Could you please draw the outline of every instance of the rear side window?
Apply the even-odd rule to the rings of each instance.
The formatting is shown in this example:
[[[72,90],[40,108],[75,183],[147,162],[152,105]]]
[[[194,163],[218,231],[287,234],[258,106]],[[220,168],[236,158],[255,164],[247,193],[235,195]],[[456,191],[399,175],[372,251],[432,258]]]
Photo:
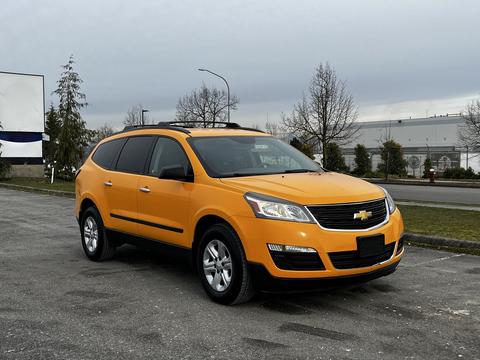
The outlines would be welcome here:
[[[122,139],[118,139],[106,142],[100,145],[99,146],[92,157],[93,161],[100,166],[106,169],[112,169],[114,164],[113,163],[117,156],[121,148],[125,141],[123,137]]]
[[[140,136],[136,137],[132,137],[128,139],[121,152],[117,163],[116,170],[119,171],[133,173],[143,173],[148,156],[155,137],[151,136]]]

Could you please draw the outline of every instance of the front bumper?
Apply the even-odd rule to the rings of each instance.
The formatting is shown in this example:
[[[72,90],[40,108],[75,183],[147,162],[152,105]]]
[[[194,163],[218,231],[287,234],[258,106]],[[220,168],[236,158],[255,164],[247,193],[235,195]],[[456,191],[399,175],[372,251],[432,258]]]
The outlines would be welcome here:
[[[259,264],[249,263],[249,269],[253,278],[256,289],[263,292],[274,293],[280,292],[283,293],[310,292],[330,290],[339,287],[365,282],[391,274],[395,271],[401,259],[397,259],[397,261],[378,269],[360,274],[352,275],[318,278],[301,279],[297,278],[278,278],[271,275],[263,265]]]
[[[270,220],[251,217],[233,217],[232,220],[245,248],[247,259],[251,264],[260,264],[271,277],[282,279],[320,279],[358,276],[386,269],[398,263],[403,255],[404,250],[399,248],[399,244],[404,228],[400,212],[397,208],[391,215],[388,223],[376,229],[365,231],[336,231],[326,230],[315,224],[308,224],[285,221]],[[335,268],[328,253],[352,251],[357,250],[357,237],[377,234],[383,234],[385,238],[385,244],[393,247],[393,252],[390,258],[370,266],[344,269]],[[315,248],[324,266],[324,270],[286,270],[277,268],[267,247],[267,243],[308,247]]]

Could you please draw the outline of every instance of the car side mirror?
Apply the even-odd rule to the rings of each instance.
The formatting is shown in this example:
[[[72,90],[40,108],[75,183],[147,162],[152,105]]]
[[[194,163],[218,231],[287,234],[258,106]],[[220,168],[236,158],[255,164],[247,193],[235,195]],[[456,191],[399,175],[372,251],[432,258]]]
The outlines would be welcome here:
[[[193,178],[193,173],[190,171],[186,172],[183,165],[173,165],[171,166],[166,166],[161,169],[159,176],[160,179],[166,179],[182,181],[192,182],[194,177]]]

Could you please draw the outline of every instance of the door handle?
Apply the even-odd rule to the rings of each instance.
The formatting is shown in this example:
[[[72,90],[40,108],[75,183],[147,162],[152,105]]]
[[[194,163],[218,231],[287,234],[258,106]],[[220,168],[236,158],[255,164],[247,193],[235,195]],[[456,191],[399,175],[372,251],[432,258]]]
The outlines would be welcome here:
[[[110,187],[112,186],[112,182],[110,181],[106,181],[105,180],[104,185]]]
[[[151,190],[146,186],[147,187],[143,187],[139,188],[139,191],[146,193],[149,193]]]

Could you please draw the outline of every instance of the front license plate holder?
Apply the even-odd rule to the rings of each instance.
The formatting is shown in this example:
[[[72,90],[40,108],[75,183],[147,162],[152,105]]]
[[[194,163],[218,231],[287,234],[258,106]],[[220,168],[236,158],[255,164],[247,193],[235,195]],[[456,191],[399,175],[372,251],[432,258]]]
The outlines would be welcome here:
[[[358,256],[361,258],[376,256],[380,255],[384,252],[385,246],[385,238],[384,234],[375,234],[377,235],[365,236],[361,236],[356,238],[357,242]]]

